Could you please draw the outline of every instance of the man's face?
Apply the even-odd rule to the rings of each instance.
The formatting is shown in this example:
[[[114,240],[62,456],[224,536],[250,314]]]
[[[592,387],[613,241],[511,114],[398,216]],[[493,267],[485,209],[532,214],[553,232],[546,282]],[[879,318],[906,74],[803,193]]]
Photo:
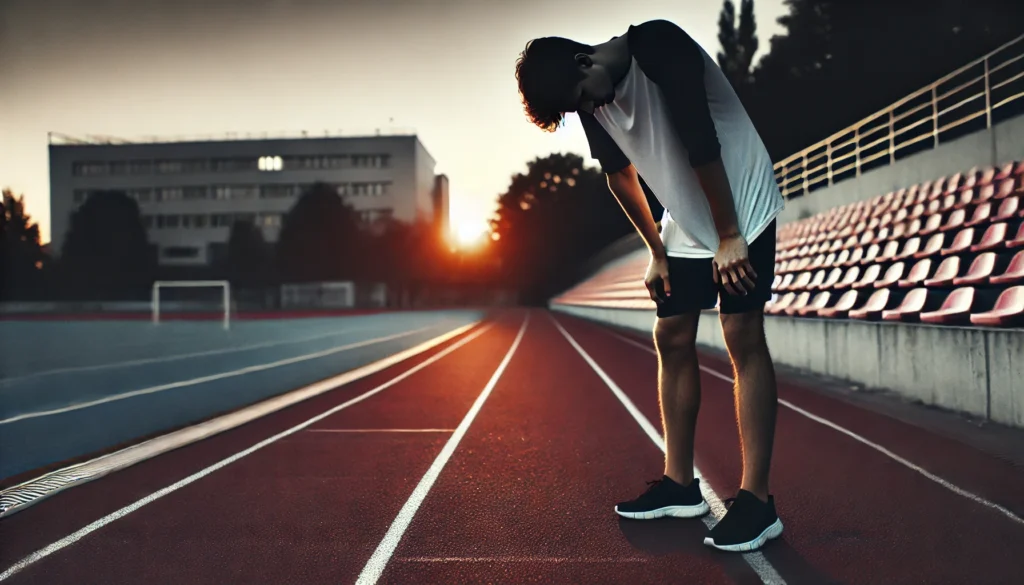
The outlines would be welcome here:
[[[577,63],[584,78],[572,89],[572,111],[580,111],[591,114],[597,109],[613,101],[615,97],[614,87],[607,69],[602,65],[594,63],[587,54],[577,55]]]

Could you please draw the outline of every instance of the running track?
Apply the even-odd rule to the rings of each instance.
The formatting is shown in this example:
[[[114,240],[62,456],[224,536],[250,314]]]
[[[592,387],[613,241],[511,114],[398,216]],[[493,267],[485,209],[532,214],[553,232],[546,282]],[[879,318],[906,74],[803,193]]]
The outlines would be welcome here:
[[[496,314],[460,336],[400,364],[251,423],[63,493],[0,521],[0,572],[9,583],[687,583],[1012,584],[1024,580],[1024,469],[1018,463],[868,408],[862,408],[796,379],[780,378],[780,406],[772,484],[786,532],[758,554],[741,556],[713,551],[701,544],[707,526],[700,520],[629,521],[614,515],[613,502],[635,495],[662,472],[655,362],[647,340],[546,311],[510,311]],[[696,464],[709,487],[723,500],[737,490],[740,461],[727,366],[719,357],[703,356],[703,403],[698,427]],[[398,379],[364,401],[351,400]],[[241,453],[231,464],[210,468]]]

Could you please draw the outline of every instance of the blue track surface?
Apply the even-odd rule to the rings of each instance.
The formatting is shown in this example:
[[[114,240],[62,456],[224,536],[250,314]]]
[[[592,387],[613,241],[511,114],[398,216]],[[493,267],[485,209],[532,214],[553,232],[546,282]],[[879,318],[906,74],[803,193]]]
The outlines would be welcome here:
[[[53,463],[87,454],[262,400],[381,359],[484,317],[479,311],[439,311],[291,320],[237,321],[228,332],[217,322],[167,322],[157,326],[143,322],[6,322],[0,331],[0,479]],[[75,409],[86,403],[140,390],[152,392]],[[40,416],[48,410],[76,409]],[[372,340],[376,340],[358,347],[344,347]]]

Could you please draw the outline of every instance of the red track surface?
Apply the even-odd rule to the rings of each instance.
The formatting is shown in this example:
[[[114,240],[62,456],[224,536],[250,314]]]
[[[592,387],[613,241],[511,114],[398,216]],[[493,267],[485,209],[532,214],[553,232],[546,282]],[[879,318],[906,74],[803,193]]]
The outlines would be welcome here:
[[[389,560],[378,583],[758,583],[759,578],[740,556],[712,551],[701,543],[707,528],[698,520],[620,521],[611,508],[616,501],[634,496],[662,472],[662,453],[544,312],[533,312],[520,346],[420,506]],[[386,390],[265,447],[113,521],[13,575],[11,583],[354,583],[412,492],[496,371],[524,321],[524,311],[499,314],[483,335]],[[779,416],[772,486],[786,531],[763,554],[787,583],[936,583],[1007,584],[1024,582],[1021,558],[1024,526],[927,478],[849,436],[783,406]],[[59,495],[0,522],[0,571],[107,515],[391,379],[456,342],[451,342],[405,363],[270,416]],[[858,434],[970,492],[1024,516],[1024,469],[963,444],[782,378],[780,398]],[[560,316],[558,320],[654,425],[659,426],[655,356],[597,326]],[[731,497],[738,486],[740,459],[729,382],[705,374],[696,463],[719,497]],[[437,432],[321,432],[342,429],[441,429]],[[702,364],[728,374],[721,358],[702,356]]]

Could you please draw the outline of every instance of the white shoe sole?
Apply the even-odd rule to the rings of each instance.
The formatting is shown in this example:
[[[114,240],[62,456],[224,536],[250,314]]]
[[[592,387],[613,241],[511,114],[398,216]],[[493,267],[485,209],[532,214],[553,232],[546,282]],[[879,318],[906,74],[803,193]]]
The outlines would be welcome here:
[[[620,511],[616,505],[615,509],[616,513],[624,517],[634,519],[653,519],[665,517],[688,518],[692,518],[701,516],[709,512],[709,507],[707,503],[702,501],[699,505],[691,506],[669,506],[642,512],[628,512]]]
[[[708,537],[704,538],[704,544],[720,550],[731,552],[747,552],[757,550],[770,540],[779,537],[783,531],[783,525],[778,517],[775,522],[767,528],[756,538],[751,541],[747,542],[728,545],[717,545],[712,538]]]

